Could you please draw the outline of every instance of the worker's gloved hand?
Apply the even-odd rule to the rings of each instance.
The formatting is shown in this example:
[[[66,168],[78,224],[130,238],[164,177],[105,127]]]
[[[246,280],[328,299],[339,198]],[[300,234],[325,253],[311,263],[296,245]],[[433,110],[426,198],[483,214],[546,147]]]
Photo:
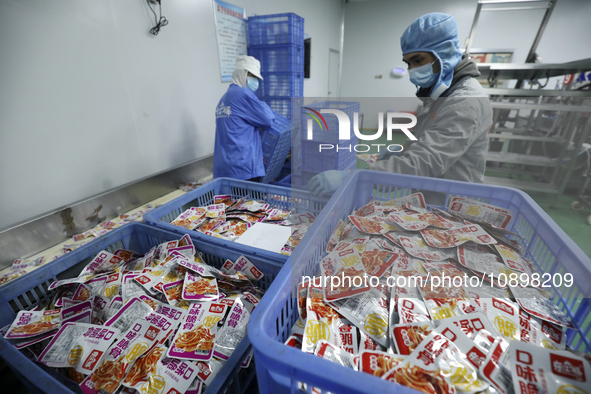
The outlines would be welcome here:
[[[380,151],[378,158],[378,160],[388,160],[390,157],[395,156],[401,156],[403,155],[403,151],[395,152],[391,152],[387,150],[389,149],[384,149]]]
[[[330,170],[321,173],[311,178],[307,185],[310,192],[317,196],[327,195],[331,195],[335,192],[346,177],[349,173],[348,169],[344,171],[334,170]]]

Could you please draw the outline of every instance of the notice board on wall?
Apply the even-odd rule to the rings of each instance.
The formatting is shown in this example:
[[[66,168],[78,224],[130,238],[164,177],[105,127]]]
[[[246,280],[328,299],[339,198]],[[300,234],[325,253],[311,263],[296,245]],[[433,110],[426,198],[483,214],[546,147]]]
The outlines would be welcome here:
[[[235,6],[219,0],[213,0],[215,25],[222,82],[230,82],[232,73],[234,70],[236,58],[241,55],[247,55],[246,28],[246,19],[244,9]]]

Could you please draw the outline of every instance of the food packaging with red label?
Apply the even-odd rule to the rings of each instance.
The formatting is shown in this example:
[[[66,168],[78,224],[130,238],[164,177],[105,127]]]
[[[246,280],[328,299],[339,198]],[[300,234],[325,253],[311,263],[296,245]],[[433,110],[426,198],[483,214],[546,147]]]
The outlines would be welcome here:
[[[428,245],[420,234],[421,233],[403,232],[398,233],[389,233],[384,235],[389,239],[401,245],[407,253],[417,258],[426,260],[439,261],[451,258],[457,258],[455,248],[451,249],[444,249],[432,247]]]
[[[430,226],[445,229],[449,229],[454,228],[454,224],[441,216],[433,212],[421,213],[417,213],[407,210],[403,211],[399,211],[391,213],[388,218],[392,220],[398,226],[407,231],[418,231],[426,228]]]
[[[148,351],[135,360],[121,384],[126,387],[135,389],[139,391],[143,385],[147,383],[149,376],[155,374],[157,367],[157,362],[164,357],[167,349],[164,345],[156,345]]]
[[[337,300],[354,296],[366,292],[370,289],[366,282],[367,276],[359,253],[353,246],[343,250],[336,249],[327,256],[320,262],[321,272],[323,277],[324,293],[324,298],[326,302],[332,302]]]
[[[166,355],[169,357],[201,361],[208,361],[213,357],[214,349],[214,342],[218,331],[220,327],[219,323],[224,317],[228,306],[223,304],[217,303],[206,302],[204,303],[195,303],[191,305],[184,320],[176,334]]]
[[[254,308],[252,304],[246,299],[245,301],[241,296],[235,301],[230,310],[222,328],[218,332],[215,339],[214,350],[214,356],[222,360],[227,361],[230,357],[232,353],[245,336],[246,334],[246,329],[251,313]]]
[[[534,393],[588,393],[591,389],[591,366],[585,358],[577,356],[570,352],[553,350],[515,341],[510,344],[509,351],[511,362],[511,372],[515,393],[525,394]]]
[[[505,245],[499,244],[495,244],[495,248],[499,253],[505,265],[510,268],[518,271],[528,273],[530,276],[537,272],[536,271],[531,262],[521,256],[517,251],[510,247]]]
[[[534,344],[538,346],[554,350],[566,350],[566,336],[561,326],[556,325],[547,321],[532,316],[520,308],[519,312],[520,322],[520,333],[522,342]]]
[[[156,368],[156,372],[149,375],[147,382],[141,385],[139,392],[144,393],[182,394],[186,392],[197,375],[198,368],[194,362],[172,358],[163,357],[157,361]]]
[[[4,337],[7,339],[19,339],[30,338],[56,330],[59,328],[62,320],[61,315],[61,309],[54,309],[56,310],[42,311],[19,311],[16,318],[11,325]]]
[[[394,231],[399,231],[401,228],[394,224],[391,220],[387,218],[377,217],[366,217],[348,216],[352,224],[360,231],[367,234],[372,234],[376,235],[383,234]]]
[[[341,339],[339,335],[339,326],[346,324],[340,314],[324,302],[322,289],[312,285],[308,290],[307,307],[307,316],[303,335],[302,346],[302,351],[309,353],[313,353],[319,340],[325,340],[337,346],[341,346]]]
[[[533,316],[567,328],[575,328],[561,309],[549,299],[545,292],[536,288],[516,286],[511,288],[511,291],[520,306],[527,312]]]
[[[502,394],[513,394],[512,380],[509,365],[509,352],[506,351],[510,343],[499,337],[494,343],[485,360],[481,365],[479,369],[480,375],[497,391]]]
[[[448,230],[430,229],[432,228],[421,230],[420,232],[427,245],[438,248],[447,248],[459,246],[470,241],[483,245],[492,244],[498,242],[477,224],[468,224],[463,226]]]
[[[467,199],[460,197],[454,197],[450,203],[450,211],[453,213],[471,221],[481,222],[485,222],[502,228],[506,228],[513,216],[511,211],[509,209],[495,206],[471,199]]]
[[[333,345],[325,340],[320,340],[317,345],[314,354],[317,356],[354,370],[358,370],[357,366],[354,360],[354,356],[346,351],[340,348]]]
[[[110,319],[104,323],[105,326],[115,328],[122,332],[126,332],[134,321],[146,317],[154,310],[147,304],[139,298],[132,298]]]
[[[520,340],[520,328],[519,307],[508,299],[486,298],[481,298],[480,301],[481,306],[489,321],[493,325],[495,333],[499,335],[507,341]]]
[[[418,322],[414,323],[396,324],[390,329],[391,341],[394,343],[397,353],[403,355],[410,355],[415,348],[432,332],[435,327],[432,322]]]
[[[223,269],[225,269],[227,273],[232,274],[239,272],[243,274],[247,277],[252,280],[260,280],[264,275],[258,268],[244,256],[240,256],[233,264],[227,264],[232,262],[230,260],[226,260],[226,264],[224,264]]]
[[[341,219],[338,223],[330,237],[330,238],[325,249],[326,253],[330,253],[334,248],[336,245],[340,240],[341,235],[345,227],[345,222]]]
[[[95,369],[114,339],[119,335],[120,331],[115,328],[79,323],[66,323],[61,328],[40,356],[38,361],[43,363],[51,367],[74,367],[78,373],[91,374]]]
[[[361,371],[380,378],[393,368],[406,360],[406,356],[392,354],[376,350],[367,350],[360,353],[360,371]]]
[[[186,271],[182,294],[182,299],[192,301],[214,301],[218,300],[220,294],[217,286],[217,282],[215,278],[206,278],[188,271]]]

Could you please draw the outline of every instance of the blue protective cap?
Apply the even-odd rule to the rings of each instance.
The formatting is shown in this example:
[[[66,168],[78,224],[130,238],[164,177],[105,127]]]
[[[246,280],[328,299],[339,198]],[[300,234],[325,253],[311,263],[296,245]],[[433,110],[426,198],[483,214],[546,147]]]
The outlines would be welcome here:
[[[441,67],[441,71],[439,77],[431,91],[431,98],[437,98],[451,85],[454,67],[461,61],[462,57],[459,42],[457,25],[453,16],[442,13],[431,13],[422,16],[412,22],[410,26],[406,29],[401,38],[401,46],[403,55],[414,52],[431,52],[439,60]]]

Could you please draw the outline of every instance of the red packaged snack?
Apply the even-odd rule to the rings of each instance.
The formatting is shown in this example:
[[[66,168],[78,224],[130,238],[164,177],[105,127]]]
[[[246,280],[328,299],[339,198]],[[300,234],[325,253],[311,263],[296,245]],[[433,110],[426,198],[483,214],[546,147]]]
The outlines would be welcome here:
[[[566,336],[561,326],[556,325],[544,320],[539,319],[530,315],[522,309],[520,308],[519,313],[520,323],[521,341],[554,350],[566,350]]]
[[[392,354],[376,350],[361,351],[360,358],[360,370],[364,372],[380,378],[393,368],[406,360],[406,357],[399,355]]]
[[[367,276],[360,256],[357,250],[353,246],[343,250],[336,249],[323,259],[320,263],[322,276],[326,279],[324,284],[324,298],[326,302],[332,302],[340,299],[354,296],[369,291],[370,287],[367,284],[365,279]]]
[[[447,248],[459,246],[469,241],[471,241],[481,245],[494,244],[498,242],[478,225],[474,224],[467,224],[467,225],[448,230],[430,229],[425,229],[420,231],[426,243],[432,247],[441,248]]]
[[[390,329],[391,341],[395,344],[396,352],[402,355],[410,355],[415,348],[432,332],[435,327],[432,322],[418,322],[414,323],[396,324]]]
[[[454,197],[450,203],[450,210],[451,212],[471,221],[481,222],[485,222],[505,229],[513,217],[512,213],[509,209],[495,206],[471,199],[467,199],[460,197]]]

